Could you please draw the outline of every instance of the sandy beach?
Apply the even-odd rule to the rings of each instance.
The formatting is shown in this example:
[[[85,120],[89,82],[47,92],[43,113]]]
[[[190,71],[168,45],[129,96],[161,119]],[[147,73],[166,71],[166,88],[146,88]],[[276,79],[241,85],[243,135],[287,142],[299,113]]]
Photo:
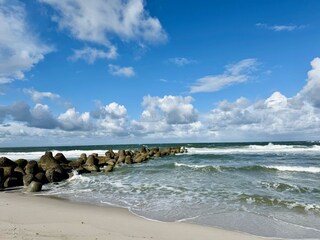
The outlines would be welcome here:
[[[109,239],[116,240],[139,239],[150,239],[159,240],[174,239],[189,240],[200,239],[230,239],[245,240],[264,239],[262,238],[241,233],[208,227],[184,223],[164,223],[147,220],[134,215],[125,209],[110,207],[103,207],[87,204],[76,203],[64,200],[26,194],[9,192],[1,192],[0,197],[0,240],[19,239],[27,240],[54,239]]]

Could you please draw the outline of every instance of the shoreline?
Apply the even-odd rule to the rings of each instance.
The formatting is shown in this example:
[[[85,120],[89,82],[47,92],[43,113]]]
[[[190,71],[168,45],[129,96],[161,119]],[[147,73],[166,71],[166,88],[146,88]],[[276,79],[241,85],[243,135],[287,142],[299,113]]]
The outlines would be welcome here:
[[[33,239],[37,240],[44,239],[109,239],[116,240],[139,239],[153,239],[158,240],[175,239],[179,240],[190,239],[222,239],[256,240],[263,239],[275,239],[261,237],[239,232],[206,226],[182,222],[165,222],[149,220],[131,213],[128,209],[111,206],[99,206],[88,203],[74,202],[65,199],[39,195],[27,194],[19,192],[0,192],[0,239],[6,240],[15,239]]]

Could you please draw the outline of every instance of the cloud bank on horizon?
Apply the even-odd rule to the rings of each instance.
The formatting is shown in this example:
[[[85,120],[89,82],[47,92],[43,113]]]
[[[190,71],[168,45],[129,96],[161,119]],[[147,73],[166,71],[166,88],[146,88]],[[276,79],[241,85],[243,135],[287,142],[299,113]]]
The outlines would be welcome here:
[[[183,26],[168,20],[178,12],[174,7],[163,10],[162,5],[141,0],[95,0],[91,1],[71,0],[64,1],[52,0],[35,0],[28,3],[17,0],[0,0],[0,144],[4,146],[35,145],[45,145],[70,144],[92,144],[144,142],[177,142],[303,140],[320,140],[320,59],[314,49],[296,49],[313,53],[305,56],[305,68],[300,68],[287,59],[292,53],[295,45],[290,34],[300,34],[305,38],[303,31],[309,31],[301,24],[260,24],[257,16],[251,16],[251,23],[242,27],[243,32],[232,31],[232,38],[226,37],[228,25],[211,29],[206,25],[192,41],[183,32],[175,33]],[[213,42],[205,37],[200,41],[201,34],[208,34],[208,29],[221,38]],[[264,52],[262,45],[274,50],[271,55],[279,54],[280,62],[272,62],[268,49]],[[252,31],[247,37],[251,41],[256,40],[257,44],[247,45],[242,33]],[[299,69],[298,80],[295,71],[289,72],[290,68]],[[263,33],[258,29],[269,30],[275,34]],[[184,23],[192,27],[197,21]],[[218,44],[225,41],[225,49]],[[280,45],[283,51],[276,52]],[[271,19],[266,16],[263,23]],[[260,39],[258,34],[266,34]],[[234,51],[229,52],[233,44]],[[212,23],[216,20],[213,14]],[[284,44],[290,45],[287,50]],[[282,56],[287,62],[281,61]],[[213,1],[211,7],[217,4]],[[302,80],[307,76],[307,81]]]

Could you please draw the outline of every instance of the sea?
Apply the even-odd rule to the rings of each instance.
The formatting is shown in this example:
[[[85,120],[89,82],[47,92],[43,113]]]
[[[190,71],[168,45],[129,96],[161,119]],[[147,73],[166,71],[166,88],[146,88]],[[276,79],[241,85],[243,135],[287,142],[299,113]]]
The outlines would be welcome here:
[[[134,214],[153,221],[172,222],[185,222],[215,227],[267,237],[290,239],[320,239],[320,142],[263,142],[241,143],[196,143],[143,145],[149,148],[156,146],[163,147],[179,145],[186,148],[189,152],[155,159],[139,164],[117,166],[112,173],[106,174],[102,172],[80,175],[74,172],[74,176],[58,184],[48,184],[44,186],[44,191],[39,195],[49,195],[78,202],[82,202],[104,206],[115,206],[127,209]],[[45,151],[61,152],[70,160],[77,159],[81,153],[104,155],[107,150],[112,149],[116,151],[122,149],[140,149],[142,145],[99,145],[95,146],[32,147],[28,148],[0,148],[0,156],[5,156],[13,160],[21,158],[31,160],[38,160]]]

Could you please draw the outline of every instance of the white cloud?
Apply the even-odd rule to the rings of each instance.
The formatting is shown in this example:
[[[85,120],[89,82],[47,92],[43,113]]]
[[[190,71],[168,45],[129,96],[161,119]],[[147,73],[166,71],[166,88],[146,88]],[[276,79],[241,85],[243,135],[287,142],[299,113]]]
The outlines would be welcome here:
[[[26,12],[23,4],[14,0],[1,0],[0,3],[0,72],[0,84],[7,83],[17,79],[24,79],[26,70],[28,71],[44,58],[45,55],[53,50],[52,48],[42,43],[30,29],[27,23]]]
[[[76,112],[75,108],[71,108],[66,111],[66,112],[61,114],[58,118],[59,123],[61,128],[62,129],[66,131],[87,131],[92,129],[92,124],[90,114],[91,113],[87,112],[82,113]]]
[[[243,97],[232,102],[225,100],[220,102],[207,113],[199,113],[193,104],[193,99],[189,96],[144,96],[142,103],[142,112],[139,118],[131,119],[125,106],[114,102],[104,105],[100,104],[95,112],[77,112],[73,107],[57,117],[53,116],[48,105],[38,104],[32,107],[22,102],[15,103],[8,106],[0,106],[0,141],[14,143],[19,135],[23,139],[53,139],[70,143],[98,143],[113,143],[117,139],[121,142],[141,142],[145,141],[162,142],[174,141],[178,142],[187,141],[259,141],[319,139],[320,133],[320,112],[318,90],[320,83],[319,73],[320,67],[320,59],[316,58],[311,62],[312,68],[308,73],[308,78],[305,87],[294,96],[289,97],[277,91],[271,94],[268,98],[255,101],[250,101]],[[228,67],[229,71],[235,74],[241,73],[246,64]]]
[[[277,32],[281,32],[285,31],[289,32],[300,29],[304,28],[304,26],[300,25],[302,26],[294,25],[271,25],[271,26],[267,24],[261,23],[257,23],[256,25],[257,27],[266,29],[271,30]]]
[[[191,86],[190,91],[191,93],[204,92],[213,92],[218,91],[228,86],[248,81],[250,79],[252,71],[254,71],[258,64],[257,59],[245,59],[240,61],[235,64],[226,65],[226,69],[223,74],[217,75],[210,75],[197,79],[195,84]]]
[[[124,40],[134,40],[150,42],[161,42],[166,41],[167,37],[165,32],[162,27],[160,21],[156,18],[151,16],[145,9],[144,0],[92,0],[88,1],[78,0],[68,0],[64,1],[56,0],[39,0],[40,2],[48,4],[58,12],[53,18],[59,25],[60,28],[69,30],[72,35],[77,39],[94,43],[101,44],[108,47],[112,46],[111,39],[115,35]]]
[[[308,101],[316,107],[320,108],[320,58],[315,58],[311,63],[312,69],[308,72],[308,76],[307,83],[302,90],[298,93],[297,98]]]
[[[168,61],[170,63],[178,66],[182,66],[194,63],[196,61],[183,57],[176,57],[174,58],[169,58]]]
[[[196,121],[198,116],[197,112],[192,104],[193,98],[189,96],[185,97],[179,96],[172,96],[170,95],[162,97],[164,98],[147,96],[143,98],[143,102],[142,105],[145,109],[142,114],[142,121],[150,121],[152,122],[160,118],[164,119],[166,123],[171,124],[184,124],[191,123]]]
[[[112,46],[111,46],[108,52],[100,49],[89,47],[88,47],[81,49],[74,50],[74,51],[73,55],[68,58],[72,61],[76,61],[80,59],[84,60],[91,64],[92,64],[98,59],[114,59],[118,56],[116,47]]]
[[[110,64],[108,65],[110,74],[117,76],[128,77],[126,78],[133,77],[135,74],[135,72],[133,67],[121,67],[117,65]]]
[[[23,90],[26,94],[30,95],[34,102],[39,102],[44,98],[48,98],[52,100],[55,100],[60,98],[60,95],[50,92],[40,92],[35,90],[31,88],[32,89],[25,89]]]

